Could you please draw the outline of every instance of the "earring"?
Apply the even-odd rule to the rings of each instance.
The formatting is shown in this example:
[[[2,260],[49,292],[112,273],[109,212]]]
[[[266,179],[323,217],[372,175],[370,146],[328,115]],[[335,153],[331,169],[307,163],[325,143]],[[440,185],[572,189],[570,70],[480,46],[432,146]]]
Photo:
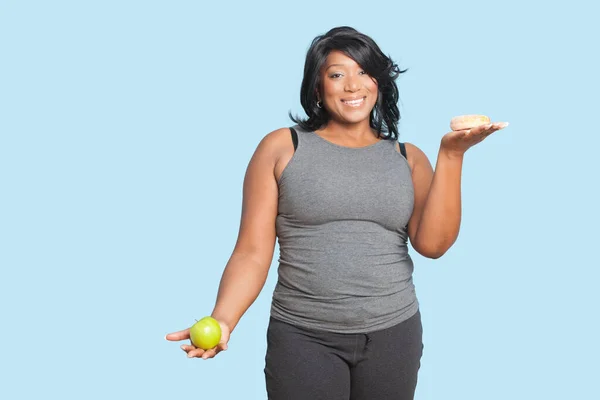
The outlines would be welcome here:
[[[319,99],[316,104],[318,108],[322,108],[322,103]]]

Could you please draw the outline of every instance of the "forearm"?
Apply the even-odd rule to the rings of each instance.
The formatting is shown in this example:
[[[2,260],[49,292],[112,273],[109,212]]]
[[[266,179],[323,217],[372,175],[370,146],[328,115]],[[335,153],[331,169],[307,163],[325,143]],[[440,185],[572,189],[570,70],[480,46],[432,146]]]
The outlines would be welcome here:
[[[440,148],[432,181],[418,226],[415,240],[424,251],[436,258],[444,254],[457,239],[461,220],[461,178],[463,159],[463,154],[450,153]]]
[[[216,303],[211,316],[216,319],[223,322],[233,331],[242,316],[257,298],[265,283],[267,277],[270,264],[264,265],[265,263],[245,254],[238,254],[234,253],[227,264],[220,282]]]

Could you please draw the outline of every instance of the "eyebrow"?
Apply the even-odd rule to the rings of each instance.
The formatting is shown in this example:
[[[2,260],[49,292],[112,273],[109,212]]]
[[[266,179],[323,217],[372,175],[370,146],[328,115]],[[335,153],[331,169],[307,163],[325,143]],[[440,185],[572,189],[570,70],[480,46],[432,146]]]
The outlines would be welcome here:
[[[340,66],[344,67],[346,65],[342,64],[332,64],[328,66],[327,66],[326,70],[327,70],[332,67],[336,66]]]

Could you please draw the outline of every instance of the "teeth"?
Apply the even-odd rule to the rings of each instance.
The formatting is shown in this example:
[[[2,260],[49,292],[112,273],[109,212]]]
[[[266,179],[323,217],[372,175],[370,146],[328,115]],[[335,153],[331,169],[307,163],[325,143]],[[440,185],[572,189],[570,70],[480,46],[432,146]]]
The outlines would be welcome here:
[[[350,101],[341,100],[344,102],[344,103],[353,106],[357,106],[361,104],[364,100],[364,98],[359,99]]]

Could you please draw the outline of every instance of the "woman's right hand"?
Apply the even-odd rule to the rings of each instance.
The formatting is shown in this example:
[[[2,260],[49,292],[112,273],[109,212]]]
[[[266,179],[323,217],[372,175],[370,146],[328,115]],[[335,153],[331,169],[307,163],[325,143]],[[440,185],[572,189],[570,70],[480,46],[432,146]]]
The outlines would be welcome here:
[[[207,350],[195,347],[190,340],[190,344],[183,344],[179,347],[187,353],[188,358],[200,357],[204,359],[212,358],[221,351],[227,350],[230,336],[230,330],[228,326],[220,321],[217,320],[221,329],[221,338],[217,346]],[[165,339],[171,341],[178,341],[190,339],[190,327],[186,329],[176,332],[170,333],[165,336]]]

